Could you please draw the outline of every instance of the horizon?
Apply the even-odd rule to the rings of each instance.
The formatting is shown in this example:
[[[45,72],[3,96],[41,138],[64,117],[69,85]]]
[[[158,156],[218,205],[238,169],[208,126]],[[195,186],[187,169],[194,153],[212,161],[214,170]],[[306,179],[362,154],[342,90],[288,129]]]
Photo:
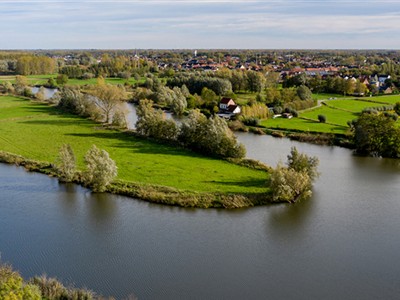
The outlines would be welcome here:
[[[50,50],[95,49],[99,50],[148,49],[160,50],[171,49],[235,49],[252,50],[262,49],[275,50],[279,49],[298,50],[400,50],[400,41],[394,38],[400,28],[400,3],[392,0],[383,0],[378,2],[355,0],[351,1],[337,0],[267,0],[263,1],[225,0],[211,1],[171,0],[121,0],[117,1],[101,0],[52,0],[17,0],[13,1],[4,0],[0,2],[0,17],[2,21],[2,40],[0,48],[4,50]]]

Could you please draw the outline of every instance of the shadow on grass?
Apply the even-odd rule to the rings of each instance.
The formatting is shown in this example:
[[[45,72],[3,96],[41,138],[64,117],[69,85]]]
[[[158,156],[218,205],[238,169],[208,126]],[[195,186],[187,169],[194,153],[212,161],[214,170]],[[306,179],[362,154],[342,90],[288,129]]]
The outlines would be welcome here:
[[[59,119],[53,120],[55,119],[45,120],[29,120],[21,122],[30,125],[35,125],[56,126],[61,126],[84,125],[88,125],[88,127],[95,125],[89,120],[87,120],[77,117],[77,118],[66,116],[61,115],[60,114]],[[40,117],[39,115],[38,118]]]
[[[158,143],[147,140],[144,138],[133,136],[126,133],[120,132],[108,132],[100,131],[87,134],[88,133],[71,133],[66,135],[77,137],[88,138],[102,139],[116,142],[110,146],[116,148],[127,149],[133,152],[137,153],[154,154],[175,155],[193,157],[205,157],[198,154],[185,149],[161,143]]]
[[[111,141],[111,143],[104,143],[114,148],[128,149],[130,151],[138,153],[155,154],[176,155],[192,157],[206,157],[191,151],[186,149],[180,148],[176,146],[147,140],[147,139],[131,135],[128,133],[109,130],[100,126],[102,125],[95,123],[90,120],[81,118],[82,117],[65,114],[58,114],[57,110],[57,119],[43,120],[28,120],[21,122],[28,125],[55,126],[63,126],[67,127],[76,125],[83,126],[87,125],[85,132],[89,130],[93,132],[88,133],[86,132],[81,133],[71,130],[71,133],[65,133],[66,136],[78,137],[84,139],[97,139]],[[41,112],[42,107],[34,108],[32,109],[37,109],[37,112]],[[103,147],[100,143],[97,147]],[[47,112],[45,108],[44,108],[43,112]],[[96,126],[98,126],[98,130],[96,132]],[[208,157],[208,159],[214,159]]]

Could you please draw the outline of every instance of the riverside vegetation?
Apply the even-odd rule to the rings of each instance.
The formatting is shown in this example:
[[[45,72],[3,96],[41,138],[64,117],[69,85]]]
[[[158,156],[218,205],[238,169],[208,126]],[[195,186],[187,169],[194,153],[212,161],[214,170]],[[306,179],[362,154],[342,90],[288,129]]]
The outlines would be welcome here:
[[[259,205],[281,200],[272,197],[271,190],[266,183],[270,175],[271,168],[258,162],[236,158],[227,158],[230,162],[197,154],[179,147],[157,143],[138,137],[136,133],[102,127],[90,120],[62,112],[55,107],[10,96],[1,96],[0,101],[2,113],[0,117],[0,129],[2,133],[0,141],[2,161],[25,165],[30,169],[44,172],[58,177],[56,162],[59,155],[58,151],[63,144],[70,144],[77,156],[77,168],[84,170],[83,152],[87,152],[87,145],[96,145],[106,150],[120,167],[117,178],[105,188],[107,191],[131,196],[158,203],[195,207],[225,207],[229,208]],[[81,171],[73,177],[73,181],[93,187]]]
[[[55,278],[50,278],[45,275],[40,276],[36,276],[26,281],[24,281],[20,274],[9,266],[0,262],[0,299],[5,300],[107,300],[114,300],[114,298],[106,298],[97,294],[90,290],[82,288],[76,288],[72,286],[68,287],[65,286]],[[127,300],[131,300],[138,299],[132,295],[127,298]]]

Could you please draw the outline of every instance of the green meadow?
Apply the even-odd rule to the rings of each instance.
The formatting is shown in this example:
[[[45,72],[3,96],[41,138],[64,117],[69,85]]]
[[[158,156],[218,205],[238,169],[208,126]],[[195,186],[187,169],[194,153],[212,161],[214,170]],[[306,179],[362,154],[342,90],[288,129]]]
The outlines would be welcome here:
[[[300,117],[298,118],[292,118],[290,119],[280,118],[264,120],[261,121],[260,125],[271,129],[280,130],[299,131],[313,133],[330,133],[341,134],[345,133],[347,129],[343,126],[324,123],[320,123],[316,120],[304,119]]]
[[[94,122],[73,115],[61,113],[55,108],[42,104],[10,96],[0,96],[0,150],[20,155],[26,158],[42,161],[55,162],[60,146],[66,143],[70,144],[74,150],[80,169],[84,168],[83,157],[87,150],[94,144],[101,149],[105,149],[116,162],[118,167],[118,179],[129,182],[158,185],[176,188],[183,191],[196,192],[211,192],[227,194],[258,193],[265,193],[267,189],[265,184],[268,176],[266,172],[243,167],[221,160],[202,156],[193,152],[161,144],[151,142],[145,139],[135,137],[124,132],[106,129]]]
[[[364,108],[392,105],[400,101],[400,95],[391,95],[389,96],[382,96],[363,98],[347,98],[332,100],[327,100],[320,106],[300,112],[298,118],[293,118],[289,119],[281,118],[262,120],[261,125],[266,128],[282,130],[292,130],[308,132],[323,133],[345,134],[349,129],[347,122],[356,119]],[[326,118],[326,123],[320,123],[318,120],[318,115],[324,115]],[[396,122],[400,125],[400,121]]]

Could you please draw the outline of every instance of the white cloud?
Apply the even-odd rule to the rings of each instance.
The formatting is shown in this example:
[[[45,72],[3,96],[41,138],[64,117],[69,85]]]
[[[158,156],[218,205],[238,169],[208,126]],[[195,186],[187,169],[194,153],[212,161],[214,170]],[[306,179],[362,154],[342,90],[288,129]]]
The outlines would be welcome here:
[[[284,47],[307,48],[309,45],[338,48],[361,43],[363,37],[366,45],[372,40],[384,42],[378,48],[400,48],[400,42],[389,38],[400,30],[400,4],[382,5],[382,1],[389,4],[391,0],[383,0],[378,3],[367,0],[361,1],[327,0],[323,1],[311,0],[223,1],[204,0],[200,1],[180,0],[119,0],[115,1],[95,0],[54,0],[50,1],[28,0],[20,0],[8,1],[0,0],[0,18],[2,22],[2,38],[8,42],[2,46],[9,48],[37,48],[115,48],[131,48],[133,42],[144,48],[174,48],[178,47],[215,48],[225,47],[242,48]]]

